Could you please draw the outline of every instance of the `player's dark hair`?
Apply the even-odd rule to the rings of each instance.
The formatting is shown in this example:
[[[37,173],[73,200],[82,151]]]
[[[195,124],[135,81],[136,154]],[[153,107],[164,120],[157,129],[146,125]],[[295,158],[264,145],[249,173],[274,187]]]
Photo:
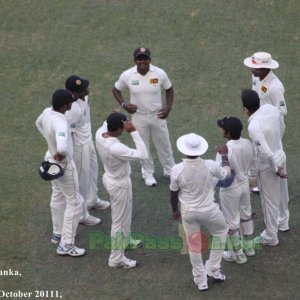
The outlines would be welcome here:
[[[249,89],[245,89],[242,91],[241,98],[242,102],[244,107],[249,111],[253,113],[254,112],[260,107],[260,101],[259,96],[256,91]]]
[[[107,119],[107,127],[108,131],[114,132],[121,128],[121,129],[124,128],[124,124],[123,122],[127,121],[127,117],[124,114],[120,113],[113,113],[109,115]]]
[[[73,102],[72,94],[67,90],[65,89],[60,89],[55,91],[52,97],[52,104],[53,110],[58,111],[65,105],[67,105],[72,102]]]

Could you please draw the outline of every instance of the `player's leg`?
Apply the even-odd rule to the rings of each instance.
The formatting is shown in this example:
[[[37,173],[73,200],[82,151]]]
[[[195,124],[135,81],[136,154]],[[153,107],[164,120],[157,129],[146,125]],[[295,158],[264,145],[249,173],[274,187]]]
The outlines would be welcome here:
[[[144,160],[141,160],[142,172],[143,179],[145,180],[145,184],[149,186],[153,186],[157,185],[157,183],[153,176],[154,172],[154,164],[153,159],[151,155],[150,148],[150,128],[149,124],[150,120],[150,115],[148,114],[135,113],[132,117],[132,121],[133,123],[136,127],[140,135],[144,142],[148,152],[149,158]]]
[[[192,271],[194,282],[198,287],[198,289],[202,290],[206,290],[208,288],[207,283],[207,275],[203,264],[202,257],[202,242],[201,238],[202,234],[201,231],[201,227],[198,218],[199,213],[195,212],[190,212],[182,211],[182,222],[186,237],[189,253],[190,260],[192,267]]]
[[[289,230],[289,209],[288,207],[289,201],[288,184],[287,179],[280,179],[279,182],[280,199],[279,204],[279,211],[278,224],[279,230],[284,232]],[[285,159],[282,163],[281,167],[282,167],[284,172],[286,173],[286,161]]]
[[[280,178],[277,176],[273,170],[269,168],[258,173],[258,183],[261,193],[260,192],[262,211],[264,216],[265,230],[260,234],[260,238],[255,240],[255,242],[260,242],[263,244],[273,246],[277,245],[279,243],[277,238],[278,226],[279,202],[279,182]]]
[[[169,133],[166,120],[160,119],[155,115],[152,115],[151,130],[151,134],[153,142],[157,151],[158,157],[163,168],[164,176],[169,177],[171,169],[175,165],[175,161],[174,161],[172,149],[170,141]]]
[[[201,225],[205,226],[213,237],[212,239],[210,255],[208,260],[206,261],[205,268],[208,275],[219,281],[225,281],[225,276],[221,270],[221,265],[222,255],[225,248],[226,241],[226,237],[229,229],[223,214],[216,204],[211,210],[205,213],[201,213]]]

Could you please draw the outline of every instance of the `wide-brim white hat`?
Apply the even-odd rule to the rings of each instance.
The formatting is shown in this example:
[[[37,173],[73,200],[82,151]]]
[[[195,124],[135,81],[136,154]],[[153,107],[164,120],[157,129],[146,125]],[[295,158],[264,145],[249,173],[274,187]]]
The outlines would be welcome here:
[[[272,69],[276,69],[279,67],[279,63],[276,60],[272,59],[271,54],[270,54],[266,52],[256,52],[258,53],[254,53],[251,57],[246,58],[244,61],[244,65],[245,65],[250,68],[258,69],[261,68]]]
[[[190,133],[182,136],[178,138],[176,144],[179,151],[185,155],[190,156],[199,156],[203,154],[207,151],[208,147],[208,144],[206,140],[202,137],[201,136],[194,133]]]

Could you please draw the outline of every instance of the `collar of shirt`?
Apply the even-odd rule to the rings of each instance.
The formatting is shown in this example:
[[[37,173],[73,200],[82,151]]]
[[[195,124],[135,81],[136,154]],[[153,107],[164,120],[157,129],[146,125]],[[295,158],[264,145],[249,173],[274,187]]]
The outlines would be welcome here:
[[[261,81],[261,85],[262,84],[268,85],[270,81],[274,78],[275,75],[272,71],[271,69],[270,71],[266,77]]]

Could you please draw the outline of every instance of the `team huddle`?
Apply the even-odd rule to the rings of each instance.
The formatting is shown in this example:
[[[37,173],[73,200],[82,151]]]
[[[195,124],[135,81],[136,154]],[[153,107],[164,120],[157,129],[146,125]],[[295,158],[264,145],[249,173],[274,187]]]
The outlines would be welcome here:
[[[130,161],[140,161],[142,177],[146,186],[155,187],[158,183],[155,177],[154,163],[150,151],[151,140],[154,144],[165,177],[170,179],[170,199],[174,220],[182,220],[188,247],[194,281],[200,291],[208,290],[208,276],[217,281],[225,281],[225,276],[221,270],[222,259],[242,264],[247,263],[247,256],[255,256],[255,244],[275,246],[279,243],[278,231],[289,231],[288,190],[287,186],[286,157],[282,144],[282,138],[285,130],[284,117],[287,113],[283,85],[273,72],[279,65],[267,52],[258,52],[243,61],[252,72],[252,88],[242,91],[241,100],[244,112],[248,117],[248,132],[250,140],[242,137],[243,125],[239,118],[232,116],[224,117],[216,122],[227,142],[217,147],[215,160],[200,158],[208,150],[208,142],[200,135],[191,132],[176,139],[176,146],[184,156],[181,163],[175,164],[166,119],[172,108],[174,93],[171,82],[165,71],[151,64],[151,54],[148,48],[136,48],[133,55],[135,66],[123,72],[115,83],[112,92],[116,100],[125,111],[133,116],[131,122],[124,113],[112,112],[97,131],[94,144],[92,135],[88,94],[89,81],[74,75],[67,78],[64,89],[56,90],[52,97],[52,106],[45,109],[36,121],[36,126],[47,142],[49,147],[39,171],[43,179],[51,180],[52,194],[50,203],[53,228],[51,242],[58,245],[56,251],[59,255],[82,256],[87,251],[74,245],[78,225],[95,226],[101,222],[100,218],[90,215],[90,209],[111,209],[112,222],[111,229],[111,251],[108,262],[109,267],[134,268],[138,262],[125,256],[126,248],[134,249],[142,246],[141,241],[131,238],[132,204],[132,189]],[[265,228],[259,236],[255,237],[250,198],[250,188],[258,185]],[[205,227],[219,246],[211,248],[209,259],[203,264],[201,252],[201,226]],[[103,184],[111,201],[101,200],[97,194],[98,166],[96,149],[104,167]],[[135,145],[132,149],[118,139],[125,132],[130,134]],[[126,102],[121,94],[124,89],[129,89],[130,101]],[[220,207],[215,201],[214,196],[217,185],[219,189]],[[166,106],[162,105],[162,90],[165,90]],[[121,246],[118,238],[121,234]]]

